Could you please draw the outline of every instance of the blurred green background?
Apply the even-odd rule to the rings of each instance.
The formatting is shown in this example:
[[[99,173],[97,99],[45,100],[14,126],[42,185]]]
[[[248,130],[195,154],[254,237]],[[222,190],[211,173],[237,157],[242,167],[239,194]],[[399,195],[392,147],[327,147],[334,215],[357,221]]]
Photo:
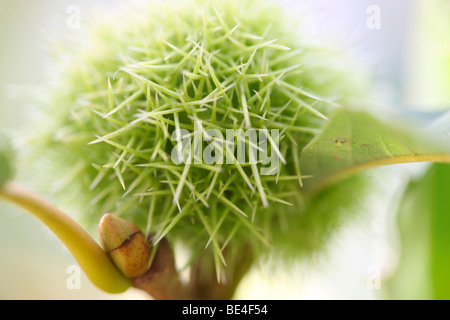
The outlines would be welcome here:
[[[432,0],[365,1],[357,0],[306,0],[302,1],[284,1],[285,5],[304,14],[312,32],[343,43],[354,49],[356,55],[375,66],[374,86],[384,89],[379,101],[420,111],[448,111],[450,104],[450,6],[447,0]],[[426,266],[431,246],[412,247],[411,262],[401,264],[401,239],[405,239],[397,224],[397,210],[401,194],[411,177],[420,177],[428,165],[404,165],[378,169],[374,181],[377,191],[367,206],[369,214],[346,229],[333,242],[328,257],[298,263],[290,270],[275,270],[264,265],[254,271],[243,281],[236,298],[258,299],[350,299],[405,298],[409,287],[403,285],[420,273],[423,279],[416,287],[420,298],[432,298],[432,272]],[[89,11],[107,13],[112,10],[119,10],[124,3],[134,5],[139,1],[117,1],[17,0],[0,2],[0,131],[12,134],[26,124],[26,120],[32,116],[34,103],[31,92],[38,92],[45,80],[45,75],[52,67],[48,46],[54,34],[66,37],[83,37],[83,29],[89,24]],[[77,263],[68,252],[48,230],[29,215],[0,201],[0,299],[140,299],[148,296],[134,290],[118,295],[105,294],[96,288],[82,275],[79,289],[69,289],[67,268]],[[380,7],[381,28],[374,30],[367,29],[367,9],[371,4]],[[392,276],[400,263],[405,276],[385,285],[385,281]],[[423,222],[417,234],[432,240]],[[72,24],[74,9],[79,10],[79,26]],[[19,173],[18,179],[25,184],[29,183],[27,175]],[[422,262],[423,269],[411,270],[416,260]],[[448,189],[448,182],[444,180],[439,183]],[[426,196],[425,191],[418,193]]]

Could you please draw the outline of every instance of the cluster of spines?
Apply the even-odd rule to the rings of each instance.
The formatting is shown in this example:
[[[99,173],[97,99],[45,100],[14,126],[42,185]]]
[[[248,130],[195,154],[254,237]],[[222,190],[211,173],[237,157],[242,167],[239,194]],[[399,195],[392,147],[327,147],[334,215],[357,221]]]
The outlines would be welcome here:
[[[302,145],[319,132],[320,120],[326,120],[323,110],[328,108],[329,102],[302,86],[303,78],[301,61],[305,48],[293,49],[278,43],[277,39],[267,38],[272,32],[269,26],[261,28],[255,20],[252,25],[245,25],[236,18],[225,16],[215,8],[199,10],[199,17],[188,22],[177,16],[170,30],[160,32],[141,41],[143,37],[137,34],[131,40],[126,32],[122,38],[113,38],[112,51],[120,44],[124,47],[120,52],[104,52],[115,57],[110,61],[114,68],[97,58],[87,62],[79,72],[85,91],[78,93],[67,125],[70,129],[60,136],[62,143],[78,142],[85,151],[79,165],[73,168],[72,179],[91,165],[88,176],[91,199],[90,206],[99,210],[98,215],[110,210],[117,215],[135,211],[144,216],[146,234],[155,233],[155,245],[183,222],[177,233],[189,233],[192,226],[200,226],[192,237],[204,239],[203,229],[207,235],[206,247],[212,246],[217,268],[226,263],[222,253],[243,225],[245,230],[239,234],[249,237],[238,241],[252,242],[251,237],[269,246],[274,221],[283,225],[283,213],[275,210],[275,204],[292,205],[287,199],[299,198],[303,178],[299,158]],[[193,133],[195,120],[200,120],[205,131],[210,128],[222,131],[229,129],[280,129],[279,150],[273,144],[271,152],[276,152],[284,166],[275,176],[259,176],[257,164],[247,162],[222,165],[195,164],[177,165],[171,162],[169,150],[174,146],[170,136],[173,130],[186,129]],[[263,209],[265,216],[257,223],[256,218]]]

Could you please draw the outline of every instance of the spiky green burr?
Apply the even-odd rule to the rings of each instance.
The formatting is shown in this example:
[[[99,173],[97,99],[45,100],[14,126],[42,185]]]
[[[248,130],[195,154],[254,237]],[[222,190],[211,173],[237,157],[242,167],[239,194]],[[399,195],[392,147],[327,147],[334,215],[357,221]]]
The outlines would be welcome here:
[[[225,260],[224,251],[232,252],[245,246],[258,253],[282,247],[288,241],[296,253],[311,249],[322,243],[323,216],[317,218],[319,227],[315,227],[313,214],[306,211],[302,191],[302,175],[299,158],[302,148],[319,132],[330,111],[351,98],[361,87],[352,78],[352,72],[341,66],[339,53],[310,44],[302,38],[300,27],[280,6],[257,1],[182,1],[169,4],[150,3],[139,11],[91,26],[87,43],[74,51],[64,53],[46,107],[47,114],[36,133],[36,144],[43,151],[49,170],[45,174],[56,180],[58,193],[77,202],[88,224],[94,227],[105,212],[110,212],[134,223],[153,236],[155,245],[164,237],[184,244],[191,252],[193,258],[207,249],[214,257],[216,271],[235,262]],[[193,132],[196,121],[201,121],[203,130],[216,129],[225,134],[226,129],[278,129],[280,133],[279,147],[269,146],[270,151],[278,153],[281,167],[276,175],[260,175],[261,163],[204,164],[175,164],[170,157],[176,142],[171,139],[172,132],[183,129]]]

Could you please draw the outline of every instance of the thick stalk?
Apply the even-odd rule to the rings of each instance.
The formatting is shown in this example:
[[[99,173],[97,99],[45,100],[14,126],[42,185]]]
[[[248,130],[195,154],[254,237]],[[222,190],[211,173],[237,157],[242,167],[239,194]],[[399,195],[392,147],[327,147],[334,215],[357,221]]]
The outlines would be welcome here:
[[[33,193],[22,186],[15,183],[8,183],[0,189],[0,197],[24,209],[36,217],[50,229],[63,243],[68,249],[77,261],[91,282],[99,288],[110,293],[118,293],[127,290],[131,285],[131,281],[123,275],[114,265],[105,252],[87,232],[82,228],[71,218],[42,197]]]
[[[217,281],[217,277],[214,266],[214,258],[208,254],[201,255],[193,265],[191,271],[190,280],[188,284],[181,283],[178,271],[176,270],[173,252],[168,241],[164,238],[160,242],[154,259],[150,269],[143,275],[133,279],[134,287],[142,289],[155,299],[160,300],[228,300],[232,299],[238,286],[242,279],[249,270],[255,257],[247,246],[238,252],[224,252],[225,256],[229,259],[230,265],[222,269],[224,281],[220,283]]]
[[[214,258],[208,255],[199,257],[192,267],[190,287],[191,295],[197,299],[202,300],[228,300],[232,299],[238,286],[243,278],[250,269],[255,259],[254,255],[249,246],[244,245],[241,250],[235,252],[225,251],[224,255],[228,265],[222,269],[221,282],[217,282],[217,277],[214,266]]]
[[[159,243],[156,253],[150,268],[144,275],[134,278],[133,283],[134,287],[138,288],[146,292],[156,300],[192,300],[196,298],[190,294],[189,288],[181,282],[178,271],[176,269],[174,255],[169,243],[164,237]]]

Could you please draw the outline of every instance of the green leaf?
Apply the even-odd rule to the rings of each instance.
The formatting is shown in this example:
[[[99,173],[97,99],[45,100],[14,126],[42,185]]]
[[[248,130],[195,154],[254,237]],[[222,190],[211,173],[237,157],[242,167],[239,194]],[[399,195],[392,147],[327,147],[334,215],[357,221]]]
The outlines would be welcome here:
[[[450,140],[448,136],[450,125],[450,116],[440,122],[439,133],[435,133],[435,128],[430,127],[426,129],[423,125],[419,125],[410,121],[406,121],[406,117],[393,116],[395,122],[382,120],[366,112],[341,109],[331,115],[330,120],[320,135],[316,136],[302,151],[301,162],[302,174],[314,176],[305,182],[305,187],[313,190],[322,188],[360,171],[374,167],[391,164],[428,161],[437,162],[450,162]]]
[[[401,251],[399,264],[395,274],[385,285],[385,294],[392,299],[430,299],[445,300],[450,299],[450,279],[448,275],[450,268],[450,213],[450,165],[444,164],[433,164],[426,174],[421,178],[410,182],[405,192],[399,209],[398,218],[401,241]]]
[[[10,146],[5,139],[1,136],[0,137],[0,188],[8,181],[12,178],[13,174],[12,159],[13,158],[12,154],[12,150]]]
[[[448,275],[450,268],[450,183],[450,166],[439,164],[434,166],[434,171],[432,171],[434,182],[431,192],[430,212],[432,221],[431,225],[432,233],[432,242],[431,261],[433,274],[432,277],[435,299],[450,299],[450,278]]]

